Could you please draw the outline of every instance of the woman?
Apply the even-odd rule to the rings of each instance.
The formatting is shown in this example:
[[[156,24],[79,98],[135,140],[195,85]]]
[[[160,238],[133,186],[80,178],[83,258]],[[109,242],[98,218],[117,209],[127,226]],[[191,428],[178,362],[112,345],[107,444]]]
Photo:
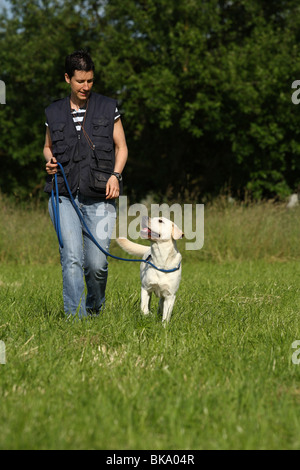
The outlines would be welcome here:
[[[79,218],[71,202],[56,161],[62,163],[75,202],[91,232],[101,246],[108,251],[116,216],[114,199],[120,195],[121,175],[126,163],[128,154],[125,136],[116,101],[110,98],[92,92],[94,76],[94,64],[89,54],[84,51],[76,51],[65,58],[65,80],[70,86],[71,96],[53,102],[46,110],[47,126],[44,150],[46,162],[47,179],[45,191],[50,194],[52,189],[52,177],[58,171],[57,177],[60,200],[59,204],[61,232],[63,245],[60,249],[60,257],[62,266],[64,310],[67,315],[77,315],[81,318],[91,314],[98,314],[104,305],[107,276],[107,260],[105,255],[97,248],[84,231]],[[54,224],[54,216],[50,198],[49,203],[50,216]],[[87,295],[85,295],[84,279],[86,281]]]

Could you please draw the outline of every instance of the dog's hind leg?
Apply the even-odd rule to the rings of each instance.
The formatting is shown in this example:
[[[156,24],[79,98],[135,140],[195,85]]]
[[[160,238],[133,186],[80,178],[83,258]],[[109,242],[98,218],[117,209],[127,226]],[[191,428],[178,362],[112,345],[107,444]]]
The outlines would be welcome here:
[[[175,295],[170,295],[164,298],[163,307],[163,317],[162,319],[163,323],[168,323],[171,317],[172,312],[175,300]]]
[[[150,308],[151,294],[149,294],[147,290],[145,290],[142,286],[141,293],[141,309],[144,314],[147,315],[149,314]]]

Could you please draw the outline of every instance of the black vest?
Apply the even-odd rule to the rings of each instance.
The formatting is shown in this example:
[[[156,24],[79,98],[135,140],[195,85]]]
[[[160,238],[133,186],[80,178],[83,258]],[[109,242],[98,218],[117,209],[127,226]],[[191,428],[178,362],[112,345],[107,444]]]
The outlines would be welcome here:
[[[115,100],[95,93],[91,93],[87,107],[84,128],[89,137],[90,143],[82,131],[78,132],[72,117],[69,97],[53,102],[45,111],[51,138],[53,155],[63,166],[72,194],[76,193],[77,189],[85,196],[100,198],[105,198],[105,190],[106,182],[114,170],[115,155],[113,138],[114,118],[117,104]],[[58,169],[57,177],[59,193],[66,196],[68,195],[62,175]],[[52,177],[48,175],[44,191],[50,194],[52,189]]]

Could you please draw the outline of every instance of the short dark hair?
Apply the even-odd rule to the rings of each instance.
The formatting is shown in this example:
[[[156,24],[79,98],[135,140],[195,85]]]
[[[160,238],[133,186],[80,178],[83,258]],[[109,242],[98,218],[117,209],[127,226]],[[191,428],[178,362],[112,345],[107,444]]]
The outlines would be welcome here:
[[[68,55],[65,60],[65,73],[67,73],[70,79],[71,79],[74,74],[75,70],[78,70],[87,72],[92,71],[94,72],[95,69],[94,64],[89,53],[85,50],[79,50],[77,51],[72,52],[74,53]]]

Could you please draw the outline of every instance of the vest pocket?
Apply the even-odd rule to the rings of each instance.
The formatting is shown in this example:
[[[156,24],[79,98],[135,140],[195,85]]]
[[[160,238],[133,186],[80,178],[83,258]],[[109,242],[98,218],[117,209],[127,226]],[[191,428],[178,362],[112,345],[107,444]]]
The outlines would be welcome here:
[[[94,190],[98,193],[104,196],[105,196],[106,192],[106,186],[107,182],[111,175],[111,171],[101,170],[99,168],[95,168],[91,167],[90,172],[90,182],[89,187]]]
[[[92,132],[93,136],[98,137],[109,137],[109,119],[104,116],[98,116],[100,117],[94,119],[93,122],[93,128]]]
[[[70,158],[67,151],[69,148],[65,141],[64,130],[66,124],[63,122],[60,122],[53,124],[52,133],[52,148],[54,156],[55,156],[60,163],[64,163],[68,162]]]
[[[107,171],[113,172],[113,168],[112,158],[113,150],[113,146],[110,144],[96,144],[96,146],[94,150],[94,155],[93,155],[96,160],[98,166]]]
[[[67,151],[69,148],[69,146],[61,142],[57,142],[53,147],[53,153],[57,159],[60,163],[67,163],[70,159],[69,153]]]
[[[64,133],[65,123],[63,122],[59,122],[61,123],[57,123],[53,124],[52,133],[52,137],[51,135],[52,141],[52,143],[59,141],[64,140]]]

